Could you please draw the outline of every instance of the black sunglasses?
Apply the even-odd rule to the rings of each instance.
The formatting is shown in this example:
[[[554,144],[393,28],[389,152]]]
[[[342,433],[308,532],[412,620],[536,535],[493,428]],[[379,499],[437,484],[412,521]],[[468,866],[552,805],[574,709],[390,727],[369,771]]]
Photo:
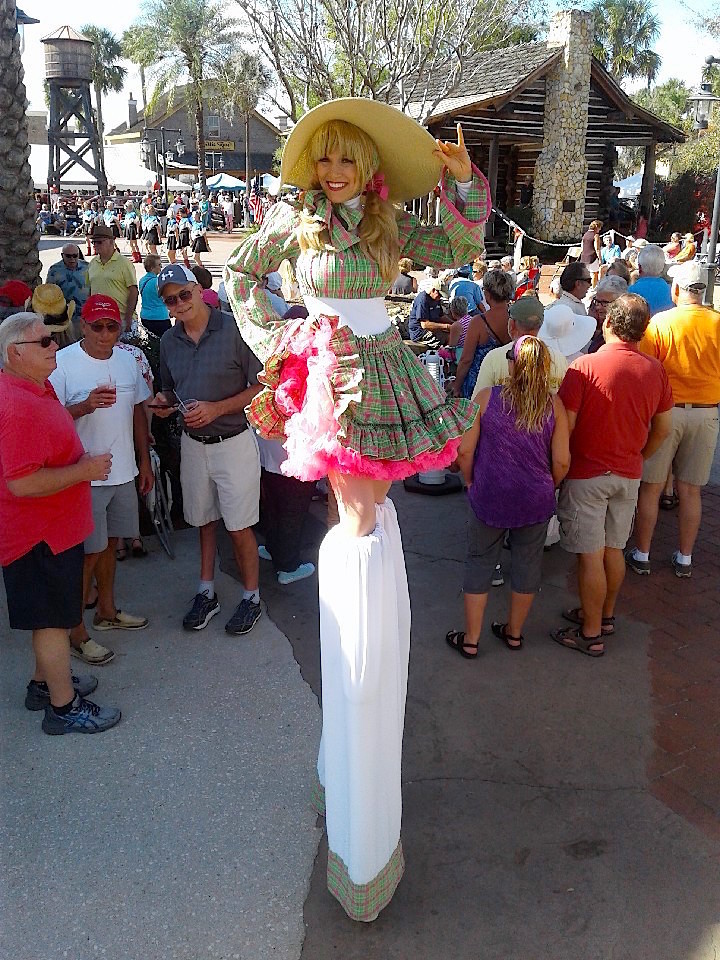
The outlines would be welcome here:
[[[25,340],[16,342],[16,345],[25,344],[39,344],[45,349],[49,347],[51,343],[56,342],[55,335],[46,335],[41,338],[36,340],[27,341]]]
[[[106,324],[98,322],[88,323],[86,320],[86,324],[94,333],[100,333],[106,329],[112,333],[117,332],[120,328],[120,324],[115,321],[110,321]]]
[[[63,253],[62,256],[67,259],[78,259],[80,255],[76,254],[67,254]]]
[[[193,292],[191,288],[179,291],[178,295],[169,295],[161,298],[167,307],[173,307],[177,305],[178,301],[183,302],[187,302],[192,298]]]

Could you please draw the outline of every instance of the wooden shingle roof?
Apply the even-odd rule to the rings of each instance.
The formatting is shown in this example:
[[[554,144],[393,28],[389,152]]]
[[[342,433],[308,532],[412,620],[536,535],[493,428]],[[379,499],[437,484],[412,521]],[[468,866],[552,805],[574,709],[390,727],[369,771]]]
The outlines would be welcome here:
[[[442,98],[434,107],[425,123],[434,122],[449,114],[462,110],[481,101],[486,104],[506,98],[519,86],[528,83],[536,73],[545,71],[561,54],[562,48],[549,49],[544,41],[535,41],[509,47],[484,51],[464,61],[462,78],[457,90]],[[432,77],[428,83],[426,102],[431,102],[442,89],[440,82],[434,83]],[[411,101],[405,111],[411,115],[418,116],[422,108],[422,103]]]

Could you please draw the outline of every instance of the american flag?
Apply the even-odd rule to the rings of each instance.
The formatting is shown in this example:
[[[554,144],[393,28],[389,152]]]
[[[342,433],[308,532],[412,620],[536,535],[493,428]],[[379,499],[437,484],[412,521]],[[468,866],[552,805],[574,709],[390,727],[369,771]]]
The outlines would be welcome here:
[[[257,176],[252,182],[250,193],[248,199],[248,206],[253,215],[254,223],[258,226],[262,224],[264,216],[264,206],[260,194],[260,188]]]

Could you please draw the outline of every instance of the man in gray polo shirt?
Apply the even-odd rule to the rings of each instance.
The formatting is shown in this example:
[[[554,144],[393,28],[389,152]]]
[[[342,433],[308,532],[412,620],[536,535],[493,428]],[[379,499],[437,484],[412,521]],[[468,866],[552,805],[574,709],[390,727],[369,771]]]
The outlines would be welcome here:
[[[181,480],[185,521],[199,528],[201,560],[200,582],[193,604],[182,622],[186,629],[201,630],[221,608],[214,588],[214,577],[218,520],[222,517],[232,541],[234,554],[245,588],[242,600],[225,627],[227,632],[238,636],[249,632],[260,617],[257,544],[251,527],[258,521],[259,509],[260,464],[256,438],[247,425],[244,409],[260,389],[256,377],[262,367],[240,336],[233,317],[203,303],[202,290],[191,271],[179,264],[167,265],[158,275],[158,291],[175,321],[174,327],[163,334],[160,347],[160,374],[162,389],[151,406],[157,415],[165,418],[178,408],[184,421],[181,445]]]

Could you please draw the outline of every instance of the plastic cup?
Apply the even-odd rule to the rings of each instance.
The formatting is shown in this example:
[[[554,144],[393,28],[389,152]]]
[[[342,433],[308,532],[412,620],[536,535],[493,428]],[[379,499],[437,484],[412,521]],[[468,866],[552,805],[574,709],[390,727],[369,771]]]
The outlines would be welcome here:
[[[187,399],[179,402],[180,411],[184,414],[190,413],[194,410],[199,406],[199,401],[196,399]]]

